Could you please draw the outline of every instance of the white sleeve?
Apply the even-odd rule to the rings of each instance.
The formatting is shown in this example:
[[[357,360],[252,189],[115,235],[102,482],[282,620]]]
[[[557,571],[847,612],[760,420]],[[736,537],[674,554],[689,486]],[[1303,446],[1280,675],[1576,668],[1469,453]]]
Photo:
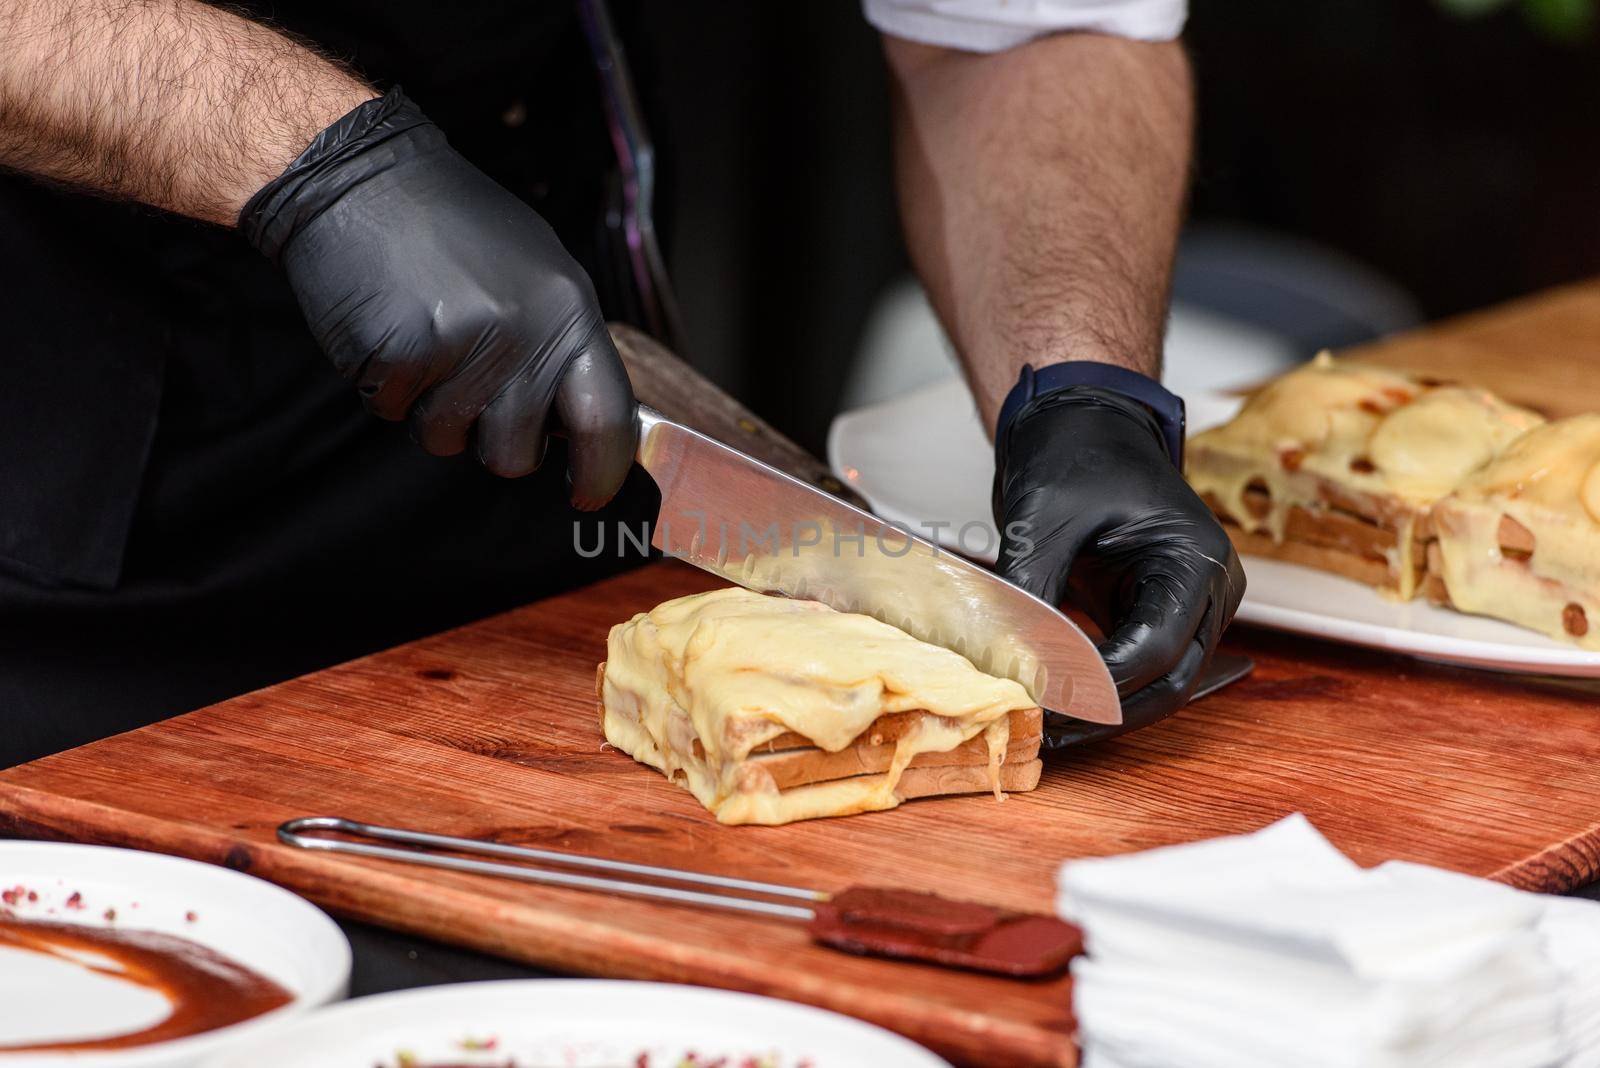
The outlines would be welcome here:
[[[867,20],[883,33],[918,42],[972,52],[998,52],[1049,34],[1067,31],[1088,31],[1148,41],[1167,41],[1179,36],[1187,16],[1187,0],[862,0]]]

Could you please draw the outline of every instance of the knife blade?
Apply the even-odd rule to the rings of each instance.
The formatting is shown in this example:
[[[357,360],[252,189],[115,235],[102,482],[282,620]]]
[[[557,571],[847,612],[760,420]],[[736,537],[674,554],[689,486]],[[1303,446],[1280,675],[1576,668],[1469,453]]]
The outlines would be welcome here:
[[[836,610],[867,614],[930,643],[953,649],[988,673],[1017,680],[1042,708],[1094,723],[1119,725],[1123,719],[1115,686],[1091,639],[1058,609],[963,558],[922,539],[902,525],[886,522],[642,405],[638,415],[638,462],[655,480],[663,498],[651,543],[664,553],[750,589],[823,602]]]

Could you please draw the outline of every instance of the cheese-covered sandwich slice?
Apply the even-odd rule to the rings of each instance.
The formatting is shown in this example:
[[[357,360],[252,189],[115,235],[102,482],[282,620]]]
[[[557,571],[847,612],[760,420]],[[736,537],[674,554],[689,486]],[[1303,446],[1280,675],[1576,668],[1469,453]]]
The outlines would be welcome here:
[[[989,784],[999,790],[1013,715],[1036,708],[1019,683],[985,674],[956,652],[923,642],[865,615],[838,612],[824,605],[730,588],[669,601],[611,629],[600,684],[603,730],[609,743],[687,787],[723,823],[781,824],[799,819],[887,809],[900,803],[895,787],[918,754],[951,752],[979,736],[987,750]],[[782,789],[757,750],[785,736],[798,735],[829,755],[873,738],[872,726],[883,717],[894,717],[893,756],[886,771]]]
[[[1436,540],[1429,547],[1430,580],[1436,577],[1443,589],[1429,592],[1461,611],[1502,618],[1591,649],[1600,649],[1600,632],[1593,627],[1600,609],[1600,414],[1588,414],[1544,424],[1520,437],[1490,463],[1464,479],[1455,491],[1434,508],[1431,523]]]
[[[1244,551],[1262,551],[1363,578],[1408,599],[1415,593],[1423,568],[1420,524],[1433,503],[1451,491],[1464,476],[1488,463],[1523,432],[1543,421],[1537,414],[1507,403],[1485,390],[1417,379],[1383,369],[1334,359],[1326,353],[1251,395],[1234,420],[1190,439],[1186,474],[1191,484],[1236,531],[1258,537],[1239,539]]]

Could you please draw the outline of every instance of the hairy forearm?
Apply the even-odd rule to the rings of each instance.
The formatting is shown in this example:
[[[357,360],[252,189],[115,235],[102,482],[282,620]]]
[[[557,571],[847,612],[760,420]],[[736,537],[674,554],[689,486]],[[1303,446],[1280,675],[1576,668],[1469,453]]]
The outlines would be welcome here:
[[[196,0],[0,0],[0,166],[120,199],[129,199],[208,221],[232,225],[246,200],[297,156],[323,127],[376,94],[340,67],[270,29]]]
[[[1026,362],[1039,367],[1068,359],[1115,363],[1153,374],[1158,371],[1173,252],[1185,193],[1191,139],[1192,91],[1182,46],[1134,42],[1093,34],[1063,34],[994,55],[963,54],[886,38],[886,47],[895,86],[896,161],[902,213],[910,254],[944,326],[960,353],[986,426],[992,429],[1000,404]]]

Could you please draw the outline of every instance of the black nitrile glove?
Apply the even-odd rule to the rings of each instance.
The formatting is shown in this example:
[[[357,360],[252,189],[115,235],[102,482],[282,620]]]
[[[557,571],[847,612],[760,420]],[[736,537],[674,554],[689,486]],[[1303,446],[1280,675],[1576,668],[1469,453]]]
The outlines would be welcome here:
[[[397,89],[356,109],[322,132],[288,169],[256,194],[242,211],[239,226],[252,245],[283,267],[314,335],[341,374],[355,380],[370,412],[389,420],[408,420],[415,440],[435,456],[459,453],[474,438],[478,456],[491,472],[512,478],[533,471],[542,460],[553,406],[570,441],[569,476],[574,504],[597,508],[619,489],[635,455],[634,400],[627,376],[604,324],[590,280],[540,216],[450,148],[441,132]]]
[[[1157,421],[1145,405],[1107,389],[1078,386],[1036,396],[1020,408],[996,444],[995,516],[1002,532],[1000,574],[1054,605],[1068,600],[1088,613],[1106,635],[1099,647],[1122,697],[1124,724],[1112,728],[1056,716],[1047,717],[1046,748],[1082,743],[1150,725],[1182,707],[1194,690],[1243,594],[1245,581],[1240,562],[1224,530],[1170,460]]]

